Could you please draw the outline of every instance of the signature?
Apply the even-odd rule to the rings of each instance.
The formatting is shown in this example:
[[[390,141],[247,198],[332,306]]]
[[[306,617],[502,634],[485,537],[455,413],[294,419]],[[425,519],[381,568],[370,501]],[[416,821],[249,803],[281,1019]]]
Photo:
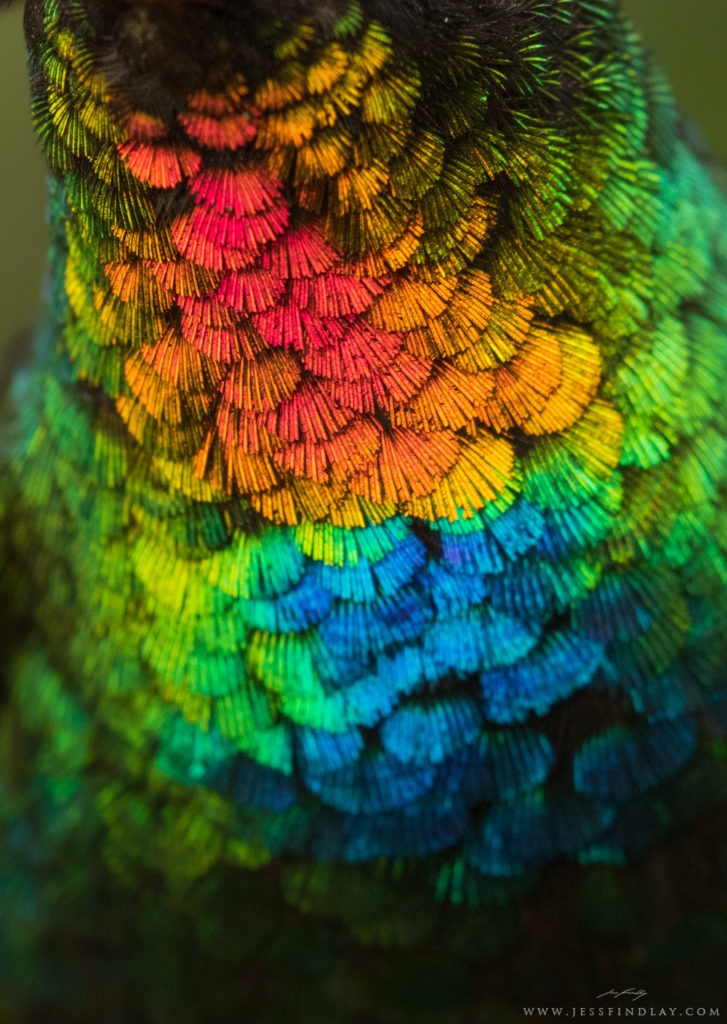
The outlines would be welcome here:
[[[631,997],[633,1001],[635,1001],[647,995],[646,990],[631,988],[619,991],[611,989],[595,997],[599,999],[609,996],[613,997],[615,999],[623,997]]]

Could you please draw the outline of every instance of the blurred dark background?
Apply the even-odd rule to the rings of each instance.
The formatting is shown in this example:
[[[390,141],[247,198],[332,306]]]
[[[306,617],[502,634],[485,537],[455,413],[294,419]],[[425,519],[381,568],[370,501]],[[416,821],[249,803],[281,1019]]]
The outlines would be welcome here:
[[[4,341],[33,319],[38,306],[45,240],[42,165],[30,127],[20,7],[0,13],[0,219],[2,243],[0,247],[0,341]],[[624,7],[668,73],[681,108],[699,125],[716,155],[727,162],[727,133],[725,72],[727,37],[727,0],[624,0]]]

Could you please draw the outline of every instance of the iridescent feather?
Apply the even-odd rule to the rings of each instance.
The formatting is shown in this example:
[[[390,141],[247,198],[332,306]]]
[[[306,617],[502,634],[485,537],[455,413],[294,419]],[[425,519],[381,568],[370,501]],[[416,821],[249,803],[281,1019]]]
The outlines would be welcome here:
[[[611,0],[405,4],[371,0],[260,3],[32,0],[26,13],[36,127],[50,168],[50,298],[32,361],[12,385],[18,423],[6,482],[6,589],[21,627],[9,661],[11,697],[3,716],[8,780],[0,799],[10,857],[2,870],[11,971],[39,1007],[68,1007],[69,1021],[121,1007],[122,1020],[209,1020],[278,1020],[276,977],[300,986],[298,1019],[335,1020],[498,1020],[507,999],[544,991],[565,999],[660,969],[658,895],[641,923],[622,919],[633,888],[656,877],[641,853],[660,839],[674,879],[682,853],[667,835],[724,798],[726,600],[724,379],[727,330],[724,200],[683,138],[666,86]],[[540,949],[568,891],[573,934],[623,942],[623,955],[581,953],[581,969]],[[139,933],[152,964],[171,961],[169,991],[118,948]],[[91,944],[110,976],[135,980],[114,1004],[94,987]],[[370,1007],[395,976],[413,1001]],[[718,992],[693,963],[687,984],[712,999]],[[431,1007],[414,995],[434,964],[437,983]],[[521,952],[486,966],[518,933]]]

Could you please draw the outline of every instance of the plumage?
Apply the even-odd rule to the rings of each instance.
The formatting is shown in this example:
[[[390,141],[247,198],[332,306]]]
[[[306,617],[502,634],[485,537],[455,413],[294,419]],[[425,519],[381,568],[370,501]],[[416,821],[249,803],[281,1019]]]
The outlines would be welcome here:
[[[717,810],[724,801],[724,659],[727,648],[725,512],[727,303],[723,198],[689,145],[666,86],[612,0],[406,0],[249,0],[27,0],[33,118],[49,167],[50,246],[47,307],[29,363],[12,382],[8,467],[3,479],[3,588],[12,628],[2,725],[3,945],[11,1020],[207,1021],[510,1021],[523,1001],[588,1000],[615,985],[654,983],[654,998],[720,1000],[716,966],[725,938]]]

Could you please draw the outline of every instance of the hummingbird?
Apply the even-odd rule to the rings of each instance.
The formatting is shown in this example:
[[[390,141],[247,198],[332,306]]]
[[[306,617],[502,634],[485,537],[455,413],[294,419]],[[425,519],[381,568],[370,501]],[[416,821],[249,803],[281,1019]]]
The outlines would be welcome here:
[[[727,205],[660,71],[613,0],[25,0],[33,122],[47,163],[49,244],[45,310],[4,391],[0,552],[5,664],[0,722],[0,1010],[12,1024],[116,1024],[514,1022],[549,1005],[570,1016],[717,1009],[724,994],[727,586],[727,404]]]

